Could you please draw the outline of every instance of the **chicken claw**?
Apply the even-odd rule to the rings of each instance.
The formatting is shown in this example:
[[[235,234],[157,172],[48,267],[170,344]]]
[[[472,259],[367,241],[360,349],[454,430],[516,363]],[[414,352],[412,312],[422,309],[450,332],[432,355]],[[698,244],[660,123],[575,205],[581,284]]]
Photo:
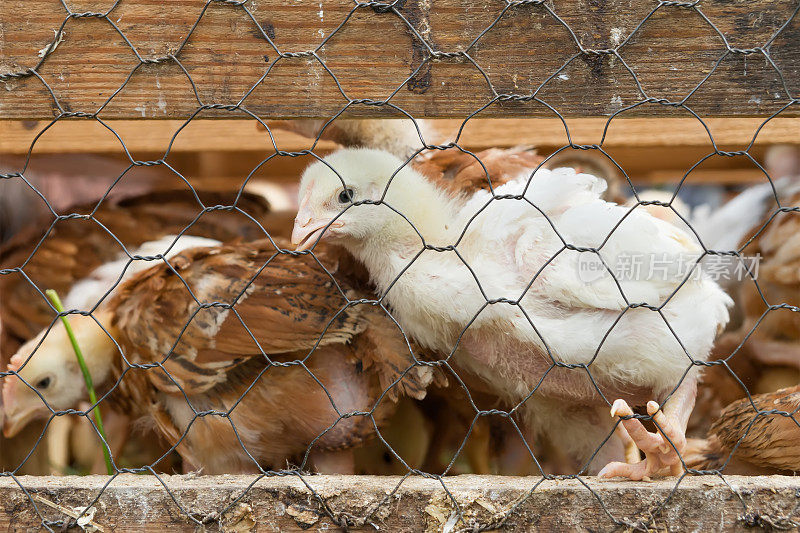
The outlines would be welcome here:
[[[636,444],[630,436],[624,425],[618,424],[616,427],[615,432],[623,445],[625,461],[626,463],[631,464],[638,463],[641,459],[640,451]]]
[[[598,476],[606,478],[617,477],[624,477],[634,480],[649,480],[651,476],[668,475],[665,471],[669,468],[669,475],[680,475],[683,471],[681,456],[686,446],[686,438],[679,422],[663,412],[656,401],[647,402],[647,411],[658,427],[657,433],[648,432],[640,420],[633,418],[622,418],[633,416],[633,410],[624,400],[618,399],[613,404],[611,410],[612,417],[620,416],[621,424],[635,444],[645,455],[645,459],[633,464],[618,462],[609,463],[599,472]]]

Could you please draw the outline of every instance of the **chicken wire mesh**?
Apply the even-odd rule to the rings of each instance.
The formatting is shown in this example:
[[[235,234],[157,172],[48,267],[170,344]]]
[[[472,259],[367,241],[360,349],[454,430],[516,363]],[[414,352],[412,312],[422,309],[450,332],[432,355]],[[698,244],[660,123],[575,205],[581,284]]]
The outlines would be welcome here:
[[[796,109],[800,100],[792,93],[794,80],[785,78],[783,70],[772,57],[771,45],[791,29],[800,5],[784,5],[776,29],[765,38],[746,47],[733,46],[731,37],[718,28],[701,2],[655,2],[627,35],[619,36],[614,46],[605,48],[586,47],[570,26],[575,23],[560,16],[558,5],[538,0],[507,2],[482,30],[464,46],[443,50],[429,40],[427,30],[413,23],[412,8],[403,2],[385,3],[377,2],[353,3],[348,12],[312,50],[286,50],[275,44],[274,29],[263,26],[252,13],[250,1],[210,0],[205,3],[194,24],[174,51],[162,56],[144,54],[120,27],[116,15],[127,2],[119,0],[104,11],[75,11],[68,2],[62,2],[64,17],[51,42],[40,53],[41,58],[34,67],[0,72],[0,82],[34,79],[40,83],[55,110],[56,117],[32,141],[27,162],[17,171],[0,175],[7,182],[21,182],[44,202],[52,215],[49,226],[33,240],[35,245],[14,256],[15,249],[7,246],[0,278],[5,281],[3,307],[14,307],[9,298],[19,298],[24,305],[32,295],[48,310],[47,323],[37,325],[47,331],[58,330],[60,317],[67,316],[83,325],[85,317],[101,329],[118,359],[110,383],[91,404],[78,409],[78,403],[67,408],[49,405],[45,391],[51,382],[30,382],[24,379],[24,368],[31,365],[45,340],[35,339],[31,353],[26,353],[0,374],[5,386],[13,380],[20,389],[30,391],[47,407],[47,427],[62,416],[80,417],[90,424],[94,434],[110,451],[112,471],[105,486],[84,506],[87,510],[98,503],[106,489],[121,473],[145,473],[158,479],[185,517],[199,525],[214,522],[248,496],[246,491],[211,515],[201,517],[174,495],[162,474],[176,467],[169,462],[176,451],[190,466],[219,473],[227,470],[253,472],[253,485],[265,476],[294,476],[302,482],[319,507],[335,524],[345,528],[380,523],[379,513],[391,503],[392,493],[361,516],[352,516],[335,509],[317,492],[312,474],[314,450],[327,447],[331,450],[356,448],[371,435],[388,456],[399,464],[404,474],[395,487],[396,492],[410,476],[421,476],[438,480],[456,512],[451,528],[479,531],[501,527],[515,517],[515,512],[524,499],[479,516],[463,516],[461,506],[448,488],[448,475],[454,473],[456,463],[471,452],[470,443],[475,433],[487,430],[480,425],[490,418],[503,420],[505,427],[504,438],[522,442],[528,465],[539,479],[528,496],[545,480],[574,478],[595,495],[610,524],[643,529],[652,526],[654,518],[669,505],[669,496],[655,508],[647,510],[648,518],[613,515],[587,475],[597,472],[589,466],[609,441],[616,438],[621,426],[620,419],[594,443],[591,456],[581,457],[576,473],[562,474],[559,468],[541,462],[539,458],[546,455],[521,419],[521,410],[543,394],[548,375],[562,371],[581,374],[590,380],[599,404],[607,411],[615,400],[595,377],[596,361],[605,341],[625,314],[637,309],[644,309],[659,315],[681,347],[685,363],[680,380],[670,386],[669,392],[657,400],[661,406],[679,392],[686,379],[694,379],[698,368],[718,369],[747,396],[740,408],[740,430],[723,454],[708,468],[696,468],[686,462],[681,444],[673,442],[668,429],[666,436],[669,447],[680,456],[681,471],[675,478],[675,491],[685,476],[708,473],[723,475],[734,453],[752,432],[771,432],[762,422],[784,419],[797,426],[797,407],[793,407],[789,393],[760,400],[738,376],[733,366],[761,325],[779,313],[798,313],[797,301],[783,301],[797,283],[784,293],[760,286],[753,264],[747,264],[745,254],[754,247],[769,260],[780,254],[761,241],[766,236],[779,241],[791,238],[792,224],[796,224],[797,198],[786,194],[782,184],[775,181],[753,155],[759,130],[773,119]],[[375,294],[366,282],[366,274],[346,256],[342,256],[319,243],[307,250],[298,252],[288,245],[287,236],[272,231],[264,216],[270,209],[246,193],[243,187],[260,168],[276,159],[307,156],[332,169],[345,188],[350,177],[317,153],[317,143],[328,133],[336,129],[339,118],[350,112],[387,111],[412,121],[419,146],[400,160],[382,194],[376,199],[354,198],[346,187],[342,213],[365,206],[382,205],[396,212],[419,235],[420,247],[382,290]],[[690,260],[682,279],[658,303],[627,299],[622,288],[621,273],[603,259],[603,249],[610,236],[620,228],[628,215],[615,223],[604,240],[595,247],[572,243],[558,232],[559,223],[555,215],[539,207],[527,195],[528,186],[535,187],[534,174],[561,153],[571,150],[601,153],[623,175],[623,185],[635,196],[628,213],[653,206],[668,210],[677,223],[683,222],[700,242],[701,252]],[[605,128],[645,106],[657,106],[671,112],[680,112],[696,119],[708,132],[710,153],[687,170],[670,199],[649,200],[640,196],[624,169],[604,147],[605,134],[598,144],[580,145],[572,142],[567,121],[557,107],[540,96],[566,76],[573,64],[586,57],[611,58],[635,81],[636,97],[629,105],[620,106],[608,118]],[[441,61],[455,61],[477,72],[493,95],[488,101],[465,113],[462,128],[487,109],[517,102],[535,102],[563,121],[567,144],[548,157],[529,167],[525,188],[521,190],[500,189],[504,179],[494,174],[481,156],[460,145],[460,131],[453,142],[433,145],[417,118],[396,103],[403,88],[413,89],[424,79],[426,67]],[[624,302],[600,344],[589,353],[587,362],[563,362],[538,331],[535,315],[528,315],[521,301],[558,255],[570,252],[597,257],[620,291]],[[129,166],[111,184],[100,199],[84,210],[55,209],[48,197],[26,178],[28,164],[40,138],[50,128],[67,119],[94,121],[116,136],[129,161]],[[676,208],[677,194],[696,168],[709,157],[745,157],[762,172],[769,185],[768,198],[771,204],[765,216],[743,242],[728,249],[708,248],[701,235],[694,232],[690,219]],[[460,247],[460,242],[483,210],[493,203],[509,201],[527,204],[541,215],[553,229],[560,243],[554,255],[531,273],[521,294],[492,295],[487,292]],[[666,306],[709,258],[732,257],[756,292],[753,299],[760,308],[753,321],[746,323],[745,334],[735,339],[723,357],[708,361],[683,344],[664,312]],[[449,350],[435,350],[422,346],[388,302],[388,296],[392,288],[423,253],[454,254],[471,273],[484,301],[483,306],[462,326]],[[183,174],[169,163],[172,144],[186,126],[207,112],[250,118],[259,122],[269,136],[273,151],[246,177],[232,202],[219,201],[219,197],[197,190]],[[463,366],[458,347],[482,312],[492,306],[508,306],[521,310],[525,320],[540,338],[547,356],[545,368],[534,386],[514,394],[514,401],[484,403]],[[428,242],[410,217],[387,202],[385,196],[393,179],[431,154],[458,153],[478,165],[483,179],[460,192],[476,193],[476,188],[488,191],[481,208],[467,219],[464,230],[453,243]],[[420,60],[414,69],[383,99],[355,98],[341,82],[322,50],[339,33],[345,30],[355,15],[373,17],[394,17],[419,45]],[[124,141],[102,117],[143,67],[154,64],[169,64],[178,67],[185,76],[196,102],[195,110],[188,114],[183,125],[175,131],[161,158],[153,160],[137,160],[129,152]],[[135,63],[117,89],[97,107],[89,110],[73,110],[61,104],[62,100],[41,72],[58,54],[66,24],[96,19],[114,30],[135,56]],[[626,51],[647,28],[652,19],[687,12],[697,15],[713,32],[721,48],[712,65],[688,91],[673,99],[649,95],[635,68],[626,63]],[[263,74],[240,98],[224,104],[205,98],[189,69],[181,62],[187,46],[214,4],[223,4],[239,22],[247,25],[262,40],[267,66]],[[775,76],[779,90],[774,96],[777,107],[767,114],[747,148],[737,151],[721,151],[703,118],[689,103],[730,57],[759,58]],[[315,132],[316,139],[308,150],[286,151],[279,148],[265,115],[250,111],[249,104],[258,89],[271,81],[270,75],[282,62],[304,57],[334,83],[344,103],[330,118],[321,122]],[[530,92],[518,92],[496,89],[492,74],[482,67],[479,55],[480,43],[487,34],[501,27],[508,18],[527,11],[535,11],[568,32],[576,48]],[[423,464],[411,464],[384,435],[387,431],[387,406],[396,404],[402,396],[421,400],[427,389],[445,403],[447,395],[458,394],[464,411],[453,416],[465,416],[464,431],[438,470],[427,470]],[[326,410],[333,410],[333,416],[316,422],[315,435],[299,437],[301,444],[299,452],[282,451],[266,460],[263,450],[253,451],[252,421],[243,420],[237,425],[235,415],[247,398],[257,394],[264,382],[271,379],[270,386],[278,387],[292,376],[297,380],[295,395],[311,395],[316,389]],[[86,258],[86,264],[77,264],[78,273],[86,275],[95,267],[124,255],[117,264],[113,284],[103,290],[97,304],[74,308],[59,312],[47,302],[44,291],[54,287],[66,293],[71,287],[63,282],[58,286],[41,286],[36,279],[44,269],[66,269],[64,248],[49,249],[48,235],[71,221],[78,221],[85,225],[74,231],[76,242],[87,239],[73,255]],[[135,465],[124,465],[119,462],[120,451],[107,443],[93,413],[105,404],[132,413],[141,410],[167,443],[153,461]],[[156,226],[148,228],[146,205],[164,205],[172,211],[172,196],[145,196],[121,207],[132,211],[130,215],[104,211],[116,186],[136,167],[157,166],[166,168],[180,180],[192,209],[174,207],[174,219],[157,221]],[[43,445],[46,433],[45,429],[35,436],[30,451],[16,464],[7,466],[2,475],[12,479],[27,496],[43,527],[53,529],[78,524],[87,511],[81,511],[76,518],[53,521],[45,516],[40,502],[27,492],[25,481],[18,475],[37,448]],[[206,419],[216,419],[230,430],[224,453],[230,452],[231,446],[242,450],[235,461],[214,463],[207,454],[224,455],[222,450],[205,450],[191,439],[192,433],[198,434]],[[203,236],[226,242],[239,236],[249,242],[256,238],[267,239],[255,244],[230,244],[212,252],[194,251],[168,256],[182,236]],[[375,375],[379,390],[369,390],[367,401],[355,408],[344,407],[342,383],[346,383],[345,392],[356,386],[349,372],[354,359],[357,379],[365,372]],[[236,334],[251,341],[247,347],[232,342],[228,347],[192,342],[207,329],[217,332],[226,318],[241,328]],[[330,347],[329,342],[340,342],[349,352],[341,366],[331,370],[321,366],[318,356]],[[273,403],[273,410],[260,413],[265,417],[299,423],[289,415],[299,399],[289,394]],[[147,235],[147,231],[159,231],[170,226],[175,236],[167,238],[153,253],[138,251],[138,246],[154,237],[162,237],[167,234]],[[664,434],[664,423],[641,409],[621,418],[628,420],[640,420]],[[210,273],[225,277],[230,283],[209,291],[198,277]],[[102,234],[107,250],[90,258],[88,234]],[[153,266],[149,276],[139,275],[135,286],[127,283],[127,271],[135,269],[136,265]],[[151,408],[154,391],[170,391],[173,404]],[[235,224],[228,227],[212,217],[223,214],[234,214],[244,221],[245,230]],[[281,345],[284,330],[305,338],[291,350]],[[279,428],[272,438],[278,440],[298,429],[289,425]],[[19,326],[4,312],[4,336]],[[19,329],[26,332],[15,347],[34,336],[29,323]],[[252,350],[262,357],[232,357],[231,352]],[[118,239],[117,232],[140,232],[133,241]],[[279,299],[291,312],[259,313],[258,309],[280,309]],[[117,307],[113,318],[107,320],[103,313],[111,303]],[[263,302],[253,298],[259,288],[269,295]],[[792,513],[782,522],[796,528],[797,522]],[[382,333],[372,339],[364,332],[371,327]],[[165,324],[180,313],[184,314],[181,323]],[[769,339],[797,344],[797,337]],[[295,370],[300,374],[284,374],[281,379],[273,376],[286,370]],[[248,320],[241,310],[247,304],[247,311],[256,318]],[[275,324],[273,330],[260,331],[264,323]],[[167,337],[166,345],[149,341],[161,337]],[[174,420],[181,416],[189,421],[183,427]],[[147,300],[156,290],[164,290],[164,299],[157,295]],[[4,347],[3,355],[5,364],[11,355]],[[261,344],[282,346],[271,351]],[[432,392],[435,387],[446,387],[443,393]],[[380,77],[386,74],[377,69],[373,76]],[[76,381],[71,386],[82,389],[81,381]],[[328,230],[335,222],[335,218],[324,227]],[[554,408],[566,412],[563,403]],[[456,409],[446,403],[442,410]],[[120,340],[119,328],[126,328]],[[72,356],[65,342],[67,356]],[[370,325],[357,325],[366,320]]]

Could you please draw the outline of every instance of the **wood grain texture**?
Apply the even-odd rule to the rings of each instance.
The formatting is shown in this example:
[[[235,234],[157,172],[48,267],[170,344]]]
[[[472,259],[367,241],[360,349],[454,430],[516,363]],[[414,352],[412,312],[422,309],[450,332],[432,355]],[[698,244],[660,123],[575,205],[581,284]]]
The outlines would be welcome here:
[[[796,529],[796,478],[779,476],[761,477],[726,476],[726,483],[714,476],[688,477],[676,485],[675,478],[649,482],[584,480],[597,496],[576,480],[544,481],[530,494],[540,477],[456,476],[443,480],[458,504],[466,521],[456,521],[455,507],[437,479],[407,478],[395,493],[400,477],[350,476],[307,476],[304,481],[319,495],[319,499],[296,477],[267,477],[248,488],[255,476],[162,476],[164,486],[153,477],[124,474],[113,480],[96,501],[93,522],[105,531],[183,531],[216,530],[232,532],[259,531],[315,531],[339,529],[322,509],[321,498],[332,514],[355,531],[449,531],[492,522],[502,517],[512,506],[520,502],[502,526],[501,531],[606,531],[649,527],[657,531],[751,531],[753,526]],[[0,479],[0,527],[12,531],[37,530],[43,517],[49,520],[69,520],[68,512],[77,517],[74,509],[94,501],[108,477],[85,477],[20,477],[18,482],[30,492],[42,516],[36,513],[28,498],[10,478]],[[205,529],[188,520],[185,513],[206,524]],[[658,505],[668,499],[661,513]],[[171,496],[185,509],[178,508]]]
[[[722,150],[743,150],[753,139],[759,145],[800,144],[800,119],[779,117],[771,120],[759,130],[764,121],[759,118],[710,118],[705,120],[708,132],[697,119],[668,117],[607,119],[608,118],[570,118],[565,125],[561,120],[544,118],[489,119],[477,118],[469,120],[443,119],[428,121],[432,129],[441,134],[440,138],[426,139],[429,143],[459,142],[460,146],[475,151],[495,147],[504,148],[522,145],[556,147],[568,144],[570,138],[574,144],[601,144],[606,147],[650,148],[655,147],[705,147],[712,151],[712,138]],[[173,137],[171,152],[228,152],[255,151],[266,153],[273,151],[275,146],[284,151],[300,151],[312,148],[312,140],[269,123],[275,141],[274,145],[265,129],[254,120],[221,119],[217,120],[195,119],[183,128],[185,122],[178,120],[110,120],[102,122],[84,119],[65,120],[55,122],[19,120],[0,121],[0,154],[27,154],[33,145],[34,154],[57,153],[121,153],[124,144],[135,158],[140,152],[165,153]],[[324,153],[336,147],[335,142],[319,141],[314,148],[316,153]],[[464,127],[459,138],[456,134],[463,123]]]
[[[275,157],[261,165],[275,151],[272,142],[264,129],[254,120],[216,119],[196,119],[181,130],[184,120],[110,120],[105,122],[109,129],[92,119],[63,119],[48,127],[50,121],[0,120],[0,154],[19,154],[15,164],[0,164],[0,172],[20,171],[24,164],[24,155],[31,151],[31,168],[37,168],[43,159],[67,153],[99,153],[119,159],[122,171],[128,158],[123,149],[123,142],[133,159],[154,160],[163,157],[174,136],[166,162],[195,185],[208,190],[227,190],[240,186],[253,169],[258,169],[251,179],[294,184],[305,167],[314,160],[313,156]],[[765,149],[774,144],[800,144],[800,119],[777,117],[761,127],[763,119],[736,117],[706,119],[707,131],[697,119],[665,117],[618,118],[611,121],[604,139],[603,132],[609,120],[597,118],[570,118],[566,122],[573,143],[585,145],[602,143],[603,147],[636,183],[676,183],[696,163],[713,152],[712,136],[719,150],[736,151],[745,149],[755,139],[749,153],[758,161],[763,161]],[[540,155],[548,155],[568,143],[564,122],[557,119],[538,118],[492,119],[475,118],[468,121],[458,138],[460,147],[476,152],[489,148],[534,147]],[[687,183],[739,184],[765,182],[765,175],[745,156],[727,157],[715,156],[706,160],[690,174]],[[269,122],[278,149],[293,152],[314,148],[314,153],[322,157],[338,146],[331,141],[321,141],[314,145],[312,139],[278,128],[281,122]],[[438,119],[426,121],[440,136],[427,142],[440,143],[455,141],[457,132],[463,121],[455,119]]]
[[[461,0],[409,0],[397,3],[398,14],[341,0],[297,4],[274,0],[247,0],[243,6],[199,0],[122,0],[105,16],[111,2],[85,0],[69,3],[74,13],[99,11],[102,16],[70,16],[58,0],[4,0],[0,5],[0,118],[39,119],[53,116],[58,109],[43,80],[66,112],[100,113],[103,118],[186,118],[202,104],[241,105],[264,118],[331,117],[353,99],[387,100],[418,117],[463,117],[491,103],[480,116],[605,116],[648,98],[684,102],[703,116],[768,116],[794,101],[783,113],[787,116],[800,114],[800,21],[795,0],[710,1],[693,8],[644,2],[572,0],[543,5]],[[669,112],[685,118],[689,112],[651,103],[626,112],[633,115]],[[355,115],[398,114],[388,108],[359,104],[350,109]],[[240,111],[206,110],[204,117],[246,116]],[[13,77],[34,68],[40,76]],[[554,109],[524,97],[534,94]]]
[[[189,152],[222,151],[227,152],[250,151],[269,152],[274,150],[274,146],[286,151],[299,151],[311,148],[313,141],[294,133],[282,130],[273,130],[275,145],[264,128],[257,127],[258,122],[254,120],[213,120],[199,119],[192,121],[184,127],[185,121],[175,120],[115,120],[105,121],[105,125],[95,120],[75,119],[69,120],[60,120],[50,126],[50,121],[0,121],[0,153],[11,154],[27,154],[33,144],[33,153],[123,153],[123,144],[135,158],[140,156],[140,152],[165,153],[172,140],[171,152]],[[333,142],[322,141],[314,148],[319,151],[331,150],[336,146]]]

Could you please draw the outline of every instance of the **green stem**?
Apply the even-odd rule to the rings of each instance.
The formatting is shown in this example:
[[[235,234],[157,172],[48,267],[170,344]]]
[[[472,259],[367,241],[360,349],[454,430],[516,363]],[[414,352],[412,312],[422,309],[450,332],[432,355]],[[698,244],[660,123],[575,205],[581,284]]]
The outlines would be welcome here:
[[[65,314],[61,319],[71,343],[79,365],[83,375],[88,392],[90,401],[93,406],[97,403],[97,398],[93,383],[92,378],[67,316]],[[94,417],[98,430],[104,441],[103,447],[103,451],[108,474],[112,476],[115,470],[112,464],[110,452],[107,444],[108,440],[105,432],[99,407],[94,407],[93,412]],[[56,310],[60,313],[64,313],[64,307],[58,295],[55,290],[49,289],[44,292],[52,303]]]

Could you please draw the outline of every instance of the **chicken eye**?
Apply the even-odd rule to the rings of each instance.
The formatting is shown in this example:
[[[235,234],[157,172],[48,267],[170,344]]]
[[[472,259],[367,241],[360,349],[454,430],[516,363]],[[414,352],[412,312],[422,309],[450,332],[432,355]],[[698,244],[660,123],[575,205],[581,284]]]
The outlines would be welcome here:
[[[51,376],[50,378],[49,376],[42,379],[38,382],[36,383],[35,388],[39,390],[42,390],[48,388],[51,383]]]
[[[353,189],[349,188],[345,188],[338,194],[338,201],[343,204],[352,202],[354,197],[354,193]]]

